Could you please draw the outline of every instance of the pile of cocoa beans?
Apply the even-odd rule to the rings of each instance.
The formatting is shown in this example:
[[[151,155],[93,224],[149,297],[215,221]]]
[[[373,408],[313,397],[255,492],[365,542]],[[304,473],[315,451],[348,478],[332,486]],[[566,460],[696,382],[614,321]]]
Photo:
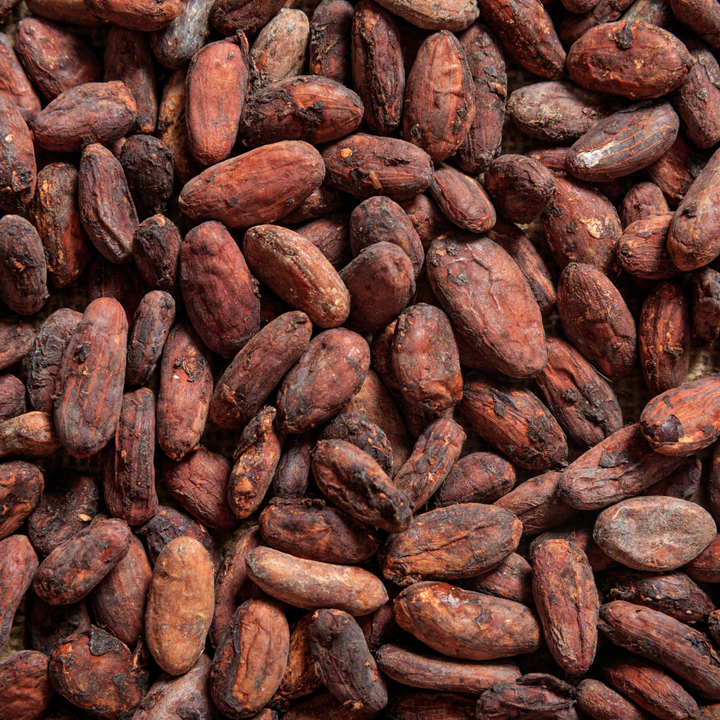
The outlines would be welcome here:
[[[711,0],[323,0],[308,8],[293,0],[0,0],[0,274],[0,720],[364,720],[714,720],[720,712],[720,373],[713,372],[720,340],[720,96],[720,1]]]

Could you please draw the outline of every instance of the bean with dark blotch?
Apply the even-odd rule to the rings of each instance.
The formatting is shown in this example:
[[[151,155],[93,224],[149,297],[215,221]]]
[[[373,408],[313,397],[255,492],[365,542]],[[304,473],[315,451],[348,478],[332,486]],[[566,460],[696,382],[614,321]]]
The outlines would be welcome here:
[[[30,515],[39,502],[44,486],[44,477],[39,468],[33,464],[23,461],[0,462],[0,539],[7,537],[16,531]]]
[[[136,228],[133,238],[133,258],[146,284],[151,288],[156,288],[173,294],[177,291],[178,277],[178,265],[180,249],[182,239],[178,230],[174,223],[162,215],[156,215],[145,220]]]
[[[248,600],[237,609],[227,630],[218,644],[212,664],[209,686],[212,702],[226,715],[237,718],[253,716],[267,704],[280,686],[288,659],[290,633],[287,621],[277,604],[264,600]]]
[[[635,495],[665,478],[681,464],[682,458],[665,457],[653,451],[644,439],[639,424],[632,424],[613,433],[575,460],[563,474],[559,492],[564,501],[581,510],[595,510],[608,506]]]
[[[557,421],[543,403],[530,390],[494,384],[484,377],[477,375],[465,382],[463,389],[463,397],[459,408],[471,422],[473,429],[507,455],[517,464],[530,469],[547,469],[565,465],[568,451],[566,438]]]
[[[571,345],[555,337],[547,337],[548,362],[536,378],[548,404],[561,426],[574,441],[585,446],[593,446],[621,428],[623,421],[621,407],[611,387],[586,359]]]
[[[430,578],[451,581],[480,574],[497,565],[516,549],[522,533],[522,524],[514,514],[502,508],[476,503],[464,503],[442,508],[418,515],[407,530],[391,536],[383,547],[379,559],[383,576],[402,587]]]
[[[137,118],[137,107],[133,95],[120,80],[106,83],[85,83],[64,92],[48,104],[36,117],[33,127],[34,136],[40,146],[47,150],[57,152],[80,152],[85,146],[95,143],[112,143],[123,136],[131,129]]]
[[[38,564],[38,559],[34,549],[25,535],[11,535],[0,541],[0,570],[3,580],[0,590],[0,652],[4,649],[8,639],[15,614],[24,595],[32,583]]]
[[[49,295],[47,287],[47,267],[42,242],[35,228],[26,220],[18,215],[6,215],[0,219],[0,299],[15,313],[22,315],[31,315],[39,311],[44,305]]]
[[[305,498],[283,500],[274,498],[261,514],[259,520],[263,538],[270,547],[303,558],[323,562],[350,565],[362,563],[370,559],[379,547],[378,539],[373,531],[355,520],[350,516],[321,499]]]
[[[113,442],[107,448],[103,475],[104,497],[106,506],[111,515],[125,520],[129,525],[138,525],[147,521],[154,515],[158,502],[155,484],[155,417],[156,403],[154,393],[146,387],[123,395],[120,417]]]
[[[461,452],[466,436],[460,425],[450,418],[441,418],[431,422],[418,439],[410,456],[398,471],[394,479],[395,486],[406,493],[414,510],[421,508],[439,488],[447,476]],[[466,497],[463,502],[470,501]]]
[[[135,529],[135,533],[142,538],[145,542],[150,560],[153,565],[162,550],[168,543],[177,538],[183,536],[191,537],[199,541],[209,553],[216,573],[220,567],[221,559],[220,553],[212,537],[204,526],[189,516],[171,507],[159,505],[153,518],[145,524]]]
[[[188,512],[209,528],[225,531],[232,529],[237,525],[237,520],[230,510],[227,499],[227,487],[232,464],[223,456],[209,451],[202,446],[177,462],[168,459],[162,464],[161,475],[162,483],[168,491],[183,507]]]
[[[48,677],[48,658],[44,653],[28,650],[24,650],[8,655],[0,665],[0,696],[3,700],[3,716],[9,720],[32,720],[41,716],[49,717],[43,713],[51,708],[53,690]]]
[[[386,473],[391,474],[393,462],[393,453],[385,434],[379,426],[369,420],[361,413],[351,412],[342,412],[327,424],[318,438],[319,440],[338,439],[352,443],[371,456],[378,462]]]
[[[488,452],[475,452],[464,456],[452,464],[444,480],[435,493],[432,501],[433,507],[442,507],[463,502],[492,503],[511,490],[516,480],[516,473],[513,465],[499,456]]]
[[[127,385],[144,385],[154,371],[163,349],[175,317],[175,301],[169,293],[157,289],[145,295],[134,316],[133,330],[128,341],[126,380]]]
[[[596,519],[593,534],[595,541],[606,554],[633,569],[651,571],[670,571],[678,569],[695,558],[710,544],[717,534],[715,522],[709,512],[694,503],[676,498],[661,496],[644,496],[624,500],[604,510]]]
[[[654,451],[666,456],[685,457],[713,443],[720,435],[720,405],[717,400],[720,395],[720,374],[711,373],[691,382],[672,388],[656,396],[647,403],[640,416],[640,425],[644,436]]]
[[[155,130],[158,114],[158,97],[153,59],[145,32],[146,28],[133,30],[126,27],[113,26],[108,33],[105,46],[104,65],[104,81],[122,81],[131,92],[136,102],[138,130],[142,133],[152,134]]]
[[[182,323],[172,329],[164,346],[160,374],[160,385],[157,399],[156,418],[157,441],[162,450],[173,460],[179,460],[198,445],[207,421],[212,390],[212,370],[210,353],[204,346],[193,329],[186,324]]]
[[[132,653],[126,645],[108,633],[92,625],[90,628],[67,638],[50,656],[48,672],[53,688],[76,707],[112,720],[131,715],[147,692],[149,685],[149,674],[141,660],[144,649],[142,645]]]
[[[224,428],[238,429],[247,423],[260,409],[267,396],[307,348],[312,331],[312,325],[306,314],[299,311],[294,311],[283,314],[269,323],[253,336],[237,354],[215,386],[210,408],[210,414],[214,422]]]
[[[371,716],[384,708],[388,701],[388,695],[384,680],[368,648],[360,628],[355,620],[346,613],[336,609],[321,609],[314,613],[309,630],[309,652],[314,664],[317,674],[336,699],[345,704],[351,705],[362,716]]]
[[[520,155],[506,154],[492,162],[485,177],[485,188],[497,211],[509,221],[515,223],[529,223],[538,217],[545,209],[555,193],[556,182],[552,172],[536,160]]]
[[[28,519],[28,535],[36,550],[43,555],[47,555],[54,549],[88,526],[97,513],[100,503],[100,497],[98,488],[94,481],[89,477],[71,472],[64,472],[61,476],[53,478],[51,485],[45,489],[37,505]]]
[[[8,373],[0,375],[0,423],[5,420],[13,418],[26,412],[27,411],[26,398],[26,388],[24,383],[14,375]]]
[[[33,586],[36,593],[42,600],[53,605],[74,603],[86,596],[112,569],[128,553],[131,537],[130,529],[124,521],[105,517],[96,517],[93,523],[53,550],[41,564],[35,577]]]
[[[276,404],[278,413],[277,424],[284,433],[301,433],[319,425],[333,416],[360,390],[370,365],[370,348],[360,335],[344,329],[331,329],[321,333],[312,340],[298,362],[285,377],[278,392]]]
[[[214,605],[213,565],[209,554],[199,541],[188,537],[179,537],[166,545],[158,556],[154,566],[147,597],[147,606],[145,618],[145,634],[150,652],[162,669],[170,675],[181,675],[189,671],[196,663],[203,651],[212,620]]]
[[[124,144],[119,157],[139,218],[143,219],[164,212],[173,190],[173,171],[171,151],[163,142],[153,135],[130,135]]]
[[[295,74],[291,77],[254,90],[245,106],[242,122],[242,138],[251,147],[283,140],[304,140],[317,145],[339,139],[356,130],[362,119],[363,107],[361,100],[355,92],[335,81],[325,77]]]
[[[55,403],[55,423],[58,435],[66,450],[75,457],[89,457],[104,447],[115,432],[120,415],[126,361],[127,321],[123,308],[115,299],[101,298],[91,302],[85,310],[83,317],[63,354],[63,361],[57,377],[56,392],[59,397]]]
[[[376,461],[353,445],[341,440],[324,440],[318,442],[312,454],[313,473],[320,489],[328,498],[359,521],[380,527],[390,532],[400,532],[408,527],[412,516],[412,505],[406,493],[395,486]]]
[[[0,318],[0,370],[4,370],[22,359],[31,352],[35,338],[35,332],[31,323],[17,316]]]
[[[21,113],[10,99],[0,93],[0,208],[7,213],[16,213],[21,214],[26,210],[34,195],[36,186],[36,163],[31,132]]]
[[[388,601],[387,591],[379,578],[366,570],[353,566],[348,566],[300,558],[271,548],[260,547],[251,551],[245,558],[249,578],[268,594],[296,607],[311,609],[334,607],[356,616],[368,615]]]
[[[90,598],[97,623],[123,642],[129,647],[134,647],[145,637],[145,615],[147,596],[153,571],[141,541],[136,536],[132,536],[128,553],[120,560],[91,593]]]
[[[63,92],[84,83],[97,82],[101,79],[101,65],[92,48],[77,35],[58,25],[42,18],[33,16],[22,19],[17,25],[16,50],[22,61],[28,75],[38,87],[48,100],[52,100]]]
[[[234,463],[228,479],[227,488],[227,495],[229,507],[237,519],[248,518],[261,504],[270,486],[282,451],[283,435],[275,427],[276,409],[271,406],[265,406],[258,413],[244,428],[234,452]]]
[[[652,573],[636,570],[625,569],[609,571],[598,578],[599,587],[607,601],[623,600],[654,609],[683,622],[692,624],[706,619],[714,608],[714,604],[708,595],[683,572],[665,573]]]
[[[525,606],[515,602],[454,587],[446,583],[427,581],[414,584],[402,591],[394,601],[395,614],[398,624],[430,647],[450,657],[475,660],[488,660],[533,652],[539,648],[542,638],[540,627],[533,613]]]

